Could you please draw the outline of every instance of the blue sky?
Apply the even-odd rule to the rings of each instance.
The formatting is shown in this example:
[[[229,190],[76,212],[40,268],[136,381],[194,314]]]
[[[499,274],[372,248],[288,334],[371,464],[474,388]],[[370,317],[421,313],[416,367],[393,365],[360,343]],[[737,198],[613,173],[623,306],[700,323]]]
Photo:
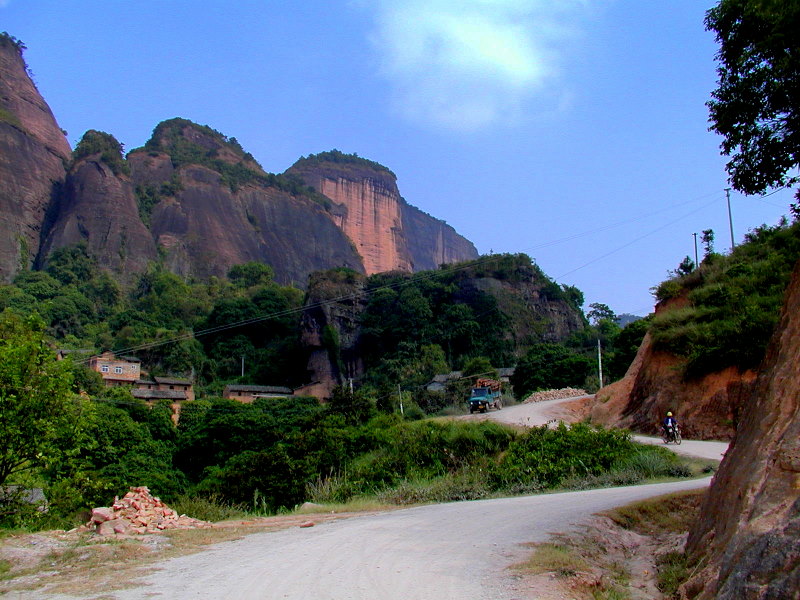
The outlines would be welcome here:
[[[301,156],[335,148],[378,161],[397,173],[399,189],[408,202],[452,225],[482,252],[526,252],[556,281],[580,287],[589,302],[604,302],[618,313],[646,314],[654,307],[650,290],[694,250],[692,233],[714,228],[719,252],[730,248],[724,162],[718,151],[721,138],[708,131],[706,101],[716,82],[713,35],[704,30],[702,17],[713,1],[573,0],[307,0],[303,2],[172,0],[128,2],[113,0],[0,0],[0,27],[27,43],[26,59],[40,89],[73,146],[88,128],[110,132],[130,150],[143,144],[160,121],[180,115],[237,138],[269,172],[282,172]],[[762,199],[730,194],[736,242],[753,226],[776,223],[791,201],[791,192],[783,191]]]

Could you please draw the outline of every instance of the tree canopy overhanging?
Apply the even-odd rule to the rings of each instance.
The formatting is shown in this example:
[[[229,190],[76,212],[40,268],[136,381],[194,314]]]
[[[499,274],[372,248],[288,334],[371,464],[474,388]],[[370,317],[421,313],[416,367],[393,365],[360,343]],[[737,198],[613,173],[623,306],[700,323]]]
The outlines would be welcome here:
[[[707,12],[705,23],[708,30],[715,32],[720,48],[717,54],[719,81],[709,103],[711,129],[725,138],[721,145],[722,153],[731,157],[726,167],[733,188],[746,194],[760,194],[774,187],[790,187],[800,180],[792,171],[800,164],[800,34],[800,0],[723,0]]]

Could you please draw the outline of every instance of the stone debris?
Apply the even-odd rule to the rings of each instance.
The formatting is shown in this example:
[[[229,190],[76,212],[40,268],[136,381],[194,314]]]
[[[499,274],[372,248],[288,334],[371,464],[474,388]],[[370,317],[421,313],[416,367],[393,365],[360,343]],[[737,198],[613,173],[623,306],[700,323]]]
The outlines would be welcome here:
[[[119,535],[132,535],[150,533],[171,529],[211,528],[213,524],[183,515],[179,515],[158,498],[151,495],[147,487],[131,487],[129,492],[123,498],[115,497],[115,503],[110,507],[99,507],[92,510],[91,520],[87,524],[88,528],[103,536]]]
[[[562,388],[564,389],[550,390],[535,392],[528,397],[522,402],[526,403],[531,403],[549,400],[554,400],[587,395],[585,390],[573,388]]]

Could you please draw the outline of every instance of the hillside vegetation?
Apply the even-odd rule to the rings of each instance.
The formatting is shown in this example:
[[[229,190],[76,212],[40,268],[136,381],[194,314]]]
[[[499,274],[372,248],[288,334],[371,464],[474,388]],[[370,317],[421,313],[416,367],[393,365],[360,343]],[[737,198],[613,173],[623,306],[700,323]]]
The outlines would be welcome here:
[[[758,366],[774,329],[792,268],[800,255],[800,223],[783,222],[773,227],[764,225],[747,234],[744,241],[727,256],[709,252],[697,269],[663,282],[655,291],[658,300],[664,302],[675,301],[677,307],[660,313],[653,319],[650,331],[657,348],[668,351],[685,359],[685,376],[698,376],[731,366],[747,369]]]
[[[526,337],[523,346],[512,332],[509,296],[503,302],[470,283],[474,278],[510,282],[539,277],[540,294],[570,302],[580,300],[578,290],[556,286],[525,256],[502,256],[493,264],[475,262],[414,277],[386,274],[367,278],[343,268],[334,286],[330,273],[323,277],[332,295],[363,279],[366,307],[363,317],[365,373],[363,386],[354,393],[339,387],[325,407],[313,398],[257,400],[250,406],[217,397],[227,382],[297,385],[306,381],[306,357],[300,342],[300,318],[305,299],[299,290],[274,284],[270,267],[255,262],[233,267],[224,281],[188,282],[154,264],[127,288],[120,287],[79,245],[55,251],[45,270],[20,272],[12,285],[0,286],[0,324],[5,332],[2,349],[16,360],[27,357],[31,364],[6,361],[0,369],[0,402],[31,427],[12,434],[32,451],[4,475],[5,482],[45,489],[52,510],[45,516],[6,501],[0,519],[7,524],[59,525],[90,505],[104,504],[133,485],[146,485],[170,502],[271,512],[308,500],[339,502],[366,496],[397,503],[478,498],[568,486],[634,482],[655,474],[686,474],[667,454],[634,446],[626,434],[583,426],[519,433],[498,425],[421,420],[425,412],[438,412],[445,404],[425,398],[421,391],[429,376],[458,366],[477,375],[543,345]],[[171,422],[169,402],[147,403],[134,399],[126,388],[104,386],[99,375],[83,365],[88,354],[106,348],[137,355],[150,374],[194,375],[199,399],[184,405],[178,427]],[[50,410],[37,402],[25,377],[44,368],[50,379],[63,421],[28,419]],[[462,407],[470,379],[457,384],[452,400]],[[403,384],[405,409],[401,415],[395,404],[397,383]],[[77,350],[56,364],[55,347]],[[13,403],[23,392],[30,395],[28,408]],[[25,445],[32,440],[58,442],[38,448]],[[329,330],[328,342],[335,351],[336,335]],[[240,379],[241,357],[245,356],[245,376]],[[566,352],[580,355],[580,342]],[[34,355],[24,350],[26,343],[38,349]]]

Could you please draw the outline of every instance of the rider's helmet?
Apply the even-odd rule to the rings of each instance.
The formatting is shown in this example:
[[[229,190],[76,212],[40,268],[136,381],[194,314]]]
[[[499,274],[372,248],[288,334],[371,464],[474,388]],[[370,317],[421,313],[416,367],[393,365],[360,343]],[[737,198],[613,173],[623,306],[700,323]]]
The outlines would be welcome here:
[[[666,415],[666,416],[671,417],[673,416],[672,412],[668,411]]]

